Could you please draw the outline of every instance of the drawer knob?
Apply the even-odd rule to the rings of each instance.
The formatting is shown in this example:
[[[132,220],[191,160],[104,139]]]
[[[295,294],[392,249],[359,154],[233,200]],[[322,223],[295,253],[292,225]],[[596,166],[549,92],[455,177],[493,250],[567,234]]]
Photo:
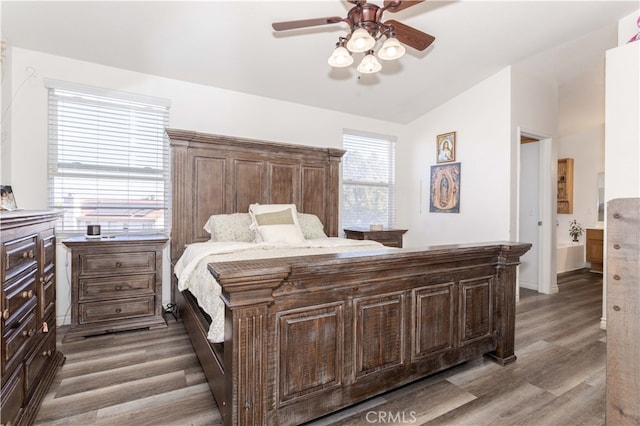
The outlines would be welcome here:
[[[28,257],[28,252],[23,252],[22,254],[22,258],[25,259]]]
[[[115,290],[119,291],[122,290],[122,286],[120,285],[116,285]]]
[[[28,252],[28,256],[31,260],[32,259],[35,257],[33,250],[31,250]]]
[[[118,308],[114,311],[119,314],[120,313],[122,312],[122,309],[120,308]]]
[[[46,350],[42,352],[42,356],[45,357],[50,357],[52,353],[52,351],[50,350]]]
[[[2,317],[5,321],[6,320],[9,318],[10,314],[9,309],[4,309],[2,313]]]
[[[26,291],[26,290],[22,292],[21,291],[21,296],[23,299],[27,299],[33,297],[33,290]]]
[[[29,337],[34,335],[35,331],[35,329],[30,329],[32,330],[25,330],[22,332],[22,336],[25,337]]]
[[[115,264],[117,268],[121,268],[122,267],[122,263],[120,262],[116,262],[116,264]]]

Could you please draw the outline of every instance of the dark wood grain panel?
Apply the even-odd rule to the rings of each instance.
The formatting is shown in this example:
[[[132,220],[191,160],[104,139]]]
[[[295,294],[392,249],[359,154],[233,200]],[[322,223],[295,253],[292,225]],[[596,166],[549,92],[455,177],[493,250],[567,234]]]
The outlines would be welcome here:
[[[204,240],[209,239],[209,236],[203,228],[210,215],[223,213],[225,197],[229,191],[225,186],[226,161],[222,158],[210,158],[203,156],[197,156],[193,158],[193,167],[192,172],[194,175],[192,184],[194,192],[202,195],[193,200],[193,207],[196,217],[188,223],[192,228],[192,232],[196,235],[198,239]]]
[[[356,359],[355,364],[355,372],[356,378],[384,369],[400,366],[404,363],[404,340],[406,335],[405,308],[405,293],[396,293],[364,298],[354,300],[354,350]]]
[[[250,161],[238,159],[233,161],[233,175],[227,178],[228,182],[225,181],[225,186],[230,187],[227,203],[224,205],[229,206],[221,213],[242,212],[248,212],[251,204],[264,201],[264,189],[261,183],[264,181],[265,165],[263,161]]]
[[[455,309],[454,299],[456,292],[455,283],[449,282],[428,287],[418,288],[413,291],[413,306],[412,310],[413,318],[412,322],[415,331],[413,335],[412,356],[415,359],[435,352],[453,347],[455,324],[454,307]]]
[[[340,385],[343,381],[342,358],[343,351],[344,331],[343,304],[333,304],[328,306],[316,307],[290,312],[284,312],[277,315],[279,340],[278,353],[280,368],[280,396],[278,400],[280,404]]]
[[[493,328],[493,292],[492,277],[483,277],[475,279],[460,281],[460,293],[461,299],[459,325],[460,323],[460,338],[462,344],[475,339],[491,335]]]

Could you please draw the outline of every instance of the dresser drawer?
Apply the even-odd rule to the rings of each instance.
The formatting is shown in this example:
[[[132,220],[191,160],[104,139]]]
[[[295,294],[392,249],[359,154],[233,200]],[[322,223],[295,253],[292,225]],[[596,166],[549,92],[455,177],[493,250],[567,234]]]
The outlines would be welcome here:
[[[35,313],[32,311],[19,322],[14,325],[15,327],[7,330],[3,330],[5,334],[2,337],[3,366],[8,365],[17,354],[21,353],[26,354],[31,347],[36,343],[37,329],[38,331]],[[34,302],[33,308],[35,308],[35,304]]]
[[[19,368],[6,382],[5,384],[3,375],[3,381],[1,401],[0,410],[2,414],[2,424],[4,425],[15,424],[15,421],[20,414],[23,405],[25,401],[24,396],[24,390],[23,369]]]
[[[55,328],[51,328],[52,332],[46,333],[44,338],[37,347],[25,361],[25,377],[27,389],[35,389],[34,383],[36,384],[49,361],[55,353],[56,349]]]
[[[28,305],[36,306],[37,298],[36,268],[24,273],[15,279],[15,281],[6,284],[2,291],[2,308],[3,306],[2,317],[3,323],[5,327],[11,327],[18,317],[23,316],[24,310],[34,308],[24,308]]]
[[[155,252],[126,252],[114,254],[84,254],[80,256],[80,276],[94,274],[131,274],[149,272],[155,272],[156,263]]]
[[[107,301],[80,303],[79,308],[79,320],[80,324],[87,324],[113,320],[124,319],[147,316],[155,314],[155,296],[150,296],[131,299],[123,299]]]
[[[22,271],[36,265],[36,247],[37,235],[30,235],[19,239],[3,242],[3,254],[4,258],[2,275],[4,280],[9,280]]]
[[[154,274],[136,275],[128,275],[81,279],[79,281],[79,299],[82,301],[100,299],[130,297],[153,294],[155,293],[155,272]]]

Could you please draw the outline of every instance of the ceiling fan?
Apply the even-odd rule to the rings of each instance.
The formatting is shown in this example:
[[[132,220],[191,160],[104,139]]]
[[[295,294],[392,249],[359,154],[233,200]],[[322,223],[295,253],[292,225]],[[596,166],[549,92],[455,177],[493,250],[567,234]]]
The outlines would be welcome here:
[[[377,57],[383,60],[392,60],[400,58],[405,52],[404,44],[418,50],[422,51],[432,44],[436,37],[430,35],[395,20],[382,21],[384,12],[397,12],[420,3],[425,0],[413,0],[409,1],[395,0],[384,0],[383,7],[363,0],[346,0],[354,5],[348,12],[346,17],[335,17],[316,18],[272,23],[274,31],[282,31],[344,22],[349,25],[350,31],[345,37],[341,36],[336,44],[336,48],[328,61],[332,67],[346,67],[353,63],[352,53],[364,53],[365,55],[358,67],[358,71],[362,73],[375,73],[381,69],[381,65],[375,55],[374,48],[377,42],[384,36],[386,39],[377,53]]]

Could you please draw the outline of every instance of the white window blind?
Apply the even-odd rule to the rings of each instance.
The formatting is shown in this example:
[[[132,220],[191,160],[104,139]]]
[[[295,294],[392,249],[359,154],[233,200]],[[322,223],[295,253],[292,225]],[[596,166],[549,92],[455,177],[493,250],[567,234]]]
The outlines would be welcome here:
[[[372,224],[382,224],[386,227],[393,228],[395,223],[395,139],[382,137],[366,136],[361,134],[345,132],[343,136],[343,148],[347,151],[343,157],[342,178],[343,191],[342,198],[341,220],[343,227],[368,227]]]
[[[65,234],[85,233],[87,224],[101,225],[103,233],[150,232],[168,232],[170,196],[168,139],[165,134],[169,116],[169,105],[167,101],[128,94],[48,82],[49,92],[48,178],[49,186],[49,208],[64,210],[64,216],[58,225],[58,232]]]

